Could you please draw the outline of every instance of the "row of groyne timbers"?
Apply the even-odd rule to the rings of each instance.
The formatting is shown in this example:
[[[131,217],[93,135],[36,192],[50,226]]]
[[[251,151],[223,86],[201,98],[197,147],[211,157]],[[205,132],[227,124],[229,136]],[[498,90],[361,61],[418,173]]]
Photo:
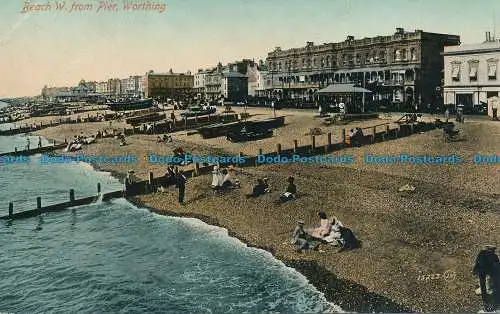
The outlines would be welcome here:
[[[120,129],[124,135],[130,135],[144,133],[138,124],[151,124],[152,128],[152,133],[156,134],[180,131],[199,127],[215,123],[226,123],[235,122],[243,119],[242,114],[230,113],[232,114],[221,114],[187,117],[183,119],[173,121],[167,120],[165,114],[155,113],[151,113],[145,116],[150,116],[148,120],[140,121],[141,117],[145,117],[144,115],[136,116],[132,116],[126,120],[132,122],[132,127]],[[81,118],[73,119],[69,117],[62,119],[54,120],[44,123],[34,124],[22,126],[15,128],[10,128],[7,130],[0,130],[0,136],[9,136],[19,134],[34,132],[47,128],[67,124],[74,124],[94,122],[103,122],[101,119],[102,117],[98,115],[92,116],[89,115],[85,118]],[[154,114],[164,121],[153,121],[156,119],[150,115]],[[114,120],[105,120],[111,122]]]
[[[60,211],[68,208],[85,205],[97,202],[98,200],[107,201],[118,198],[127,198],[156,192],[158,187],[162,184],[163,177],[155,178],[153,173],[150,171],[148,180],[140,181],[127,185],[121,190],[102,194],[100,184],[98,184],[98,195],[79,199],[75,199],[74,194],[74,190],[70,190],[70,194],[69,201],[43,207],[41,197],[37,197],[37,209],[14,213],[14,203],[9,203],[9,208],[8,215],[0,217],[0,219],[16,219],[34,217],[46,212]],[[249,167],[261,165],[258,161],[258,155],[265,157],[291,157],[298,154],[303,157],[307,157],[325,154],[332,152],[339,151],[345,148],[352,146],[351,140],[346,133],[346,129],[341,129],[340,142],[336,143],[332,143],[332,134],[327,132],[327,145],[316,146],[316,135],[311,135],[309,143],[300,147],[297,140],[293,140],[293,148],[284,149],[281,143],[276,144],[276,149],[272,152],[265,152],[260,148],[257,156],[245,156],[242,152],[238,155],[245,158],[246,163],[234,165],[240,167]],[[435,129],[441,126],[441,122],[438,121],[434,122],[421,122],[400,124],[397,128],[390,128],[390,123],[385,123],[363,128],[363,130],[371,129],[371,134],[365,135],[357,141],[357,145],[368,145],[383,141],[392,140]],[[213,170],[214,164],[203,164],[195,163],[193,168],[184,170],[184,174],[189,177],[197,176],[209,173]],[[220,163],[216,166],[223,167],[227,167],[233,164]]]

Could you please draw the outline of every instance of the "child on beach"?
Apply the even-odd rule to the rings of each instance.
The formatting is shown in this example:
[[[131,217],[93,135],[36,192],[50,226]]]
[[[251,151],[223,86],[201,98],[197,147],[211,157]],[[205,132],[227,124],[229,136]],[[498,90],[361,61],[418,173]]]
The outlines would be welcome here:
[[[294,183],[294,177],[291,176],[287,178],[288,184],[286,191],[280,196],[280,200],[282,203],[295,199],[296,197],[297,192],[296,187]]]

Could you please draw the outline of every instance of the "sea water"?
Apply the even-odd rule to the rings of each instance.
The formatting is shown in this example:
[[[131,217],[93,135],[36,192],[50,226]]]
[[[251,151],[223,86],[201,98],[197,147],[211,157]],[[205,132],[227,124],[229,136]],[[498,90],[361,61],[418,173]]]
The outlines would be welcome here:
[[[304,277],[275,259],[267,252],[247,247],[239,241],[228,236],[226,230],[208,225],[196,219],[167,217],[153,214],[122,199],[101,202],[56,213],[46,213],[39,217],[10,221],[0,221],[1,252],[0,257],[0,312],[29,313],[261,313],[269,312],[296,313],[336,312],[342,309],[324,300],[324,296],[308,283]],[[43,206],[69,200],[69,188],[75,189],[76,198],[97,194],[96,183],[101,183],[103,192],[120,190],[123,186],[109,174],[95,171],[84,163],[40,165],[35,155],[29,164],[0,165],[0,217],[8,213],[8,202],[14,202],[14,212],[36,208],[36,196],[41,196]],[[0,151],[8,151],[12,145],[23,141],[23,135],[0,137]]]

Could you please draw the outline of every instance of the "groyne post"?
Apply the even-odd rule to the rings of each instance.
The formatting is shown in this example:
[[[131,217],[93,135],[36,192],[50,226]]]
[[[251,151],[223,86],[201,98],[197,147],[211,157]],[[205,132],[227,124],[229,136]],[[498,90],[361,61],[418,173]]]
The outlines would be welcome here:
[[[101,184],[99,183],[97,183],[97,190],[99,196],[101,193]]]
[[[372,143],[376,142],[375,141],[376,135],[376,126],[374,126],[372,130],[371,144]]]
[[[13,204],[11,201],[9,204],[9,219],[12,219],[13,213]]]
[[[311,135],[311,149],[313,152],[316,148],[316,146],[315,135]]]
[[[57,141],[53,140],[53,146],[56,146],[56,142]]]
[[[388,123],[386,126],[386,128],[384,137],[384,141],[385,140],[389,138],[390,131],[390,127]]]
[[[75,196],[74,189],[70,189],[70,202],[71,206],[73,204],[75,200]]]
[[[346,142],[346,131],[347,130],[343,129],[341,131],[341,142],[342,146],[344,146],[345,148]]]
[[[64,143],[67,144],[68,143],[66,138],[65,137]]]
[[[281,155],[282,147],[281,149],[281,144],[279,143],[277,144],[276,145],[276,151],[277,155]]]
[[[153,172],[149,172],[148,179],[148,186],[150,190],[150,192],[153,192],[154,190],[153,186],[154,182],[154,176]]]
[[[262,155],[263,155],[263,149],[261,148],[259,148],[259,153],[257,154]]]
[[[41,209],[41,197],[37,197],[37,211],[40,211]]]
[[[329,133],[327,133],[327,141],[326,152],[327,152],[331,151],[332,147],[332,135],[329,131]]]
[[[298,141],[296,140],[293,141],[294,145],[294,153],[297,154],[298,152]]]
[[[16,154],[18,150],[17,151],[17,147],[14,148],[15,152]]]

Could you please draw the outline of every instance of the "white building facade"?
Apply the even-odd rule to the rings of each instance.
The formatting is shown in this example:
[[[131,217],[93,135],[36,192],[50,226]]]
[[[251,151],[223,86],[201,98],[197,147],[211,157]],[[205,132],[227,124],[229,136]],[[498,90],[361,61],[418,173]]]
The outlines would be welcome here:
[[[108,82],[106,81],[101,81],[103,82],[98,82],[96,85],[96,93],[99,93],[105,95],[108,93]]]
[[[500,90],[500,78],[498,70],[498,63],[500,59],[500,42],[492,41],[487,33],[487,41],[481,44],[453,46],[444,48],[444,86],[443,90],[444,104],[464,105],[466,107],[471,107],[487,103],[490,97],[499,96]]]
[[[194,91],[197,96],[201,99],[205,99],[206,95],[206,78],[210,71],[208,70],[199,69],[197,73],[194,74]]]

